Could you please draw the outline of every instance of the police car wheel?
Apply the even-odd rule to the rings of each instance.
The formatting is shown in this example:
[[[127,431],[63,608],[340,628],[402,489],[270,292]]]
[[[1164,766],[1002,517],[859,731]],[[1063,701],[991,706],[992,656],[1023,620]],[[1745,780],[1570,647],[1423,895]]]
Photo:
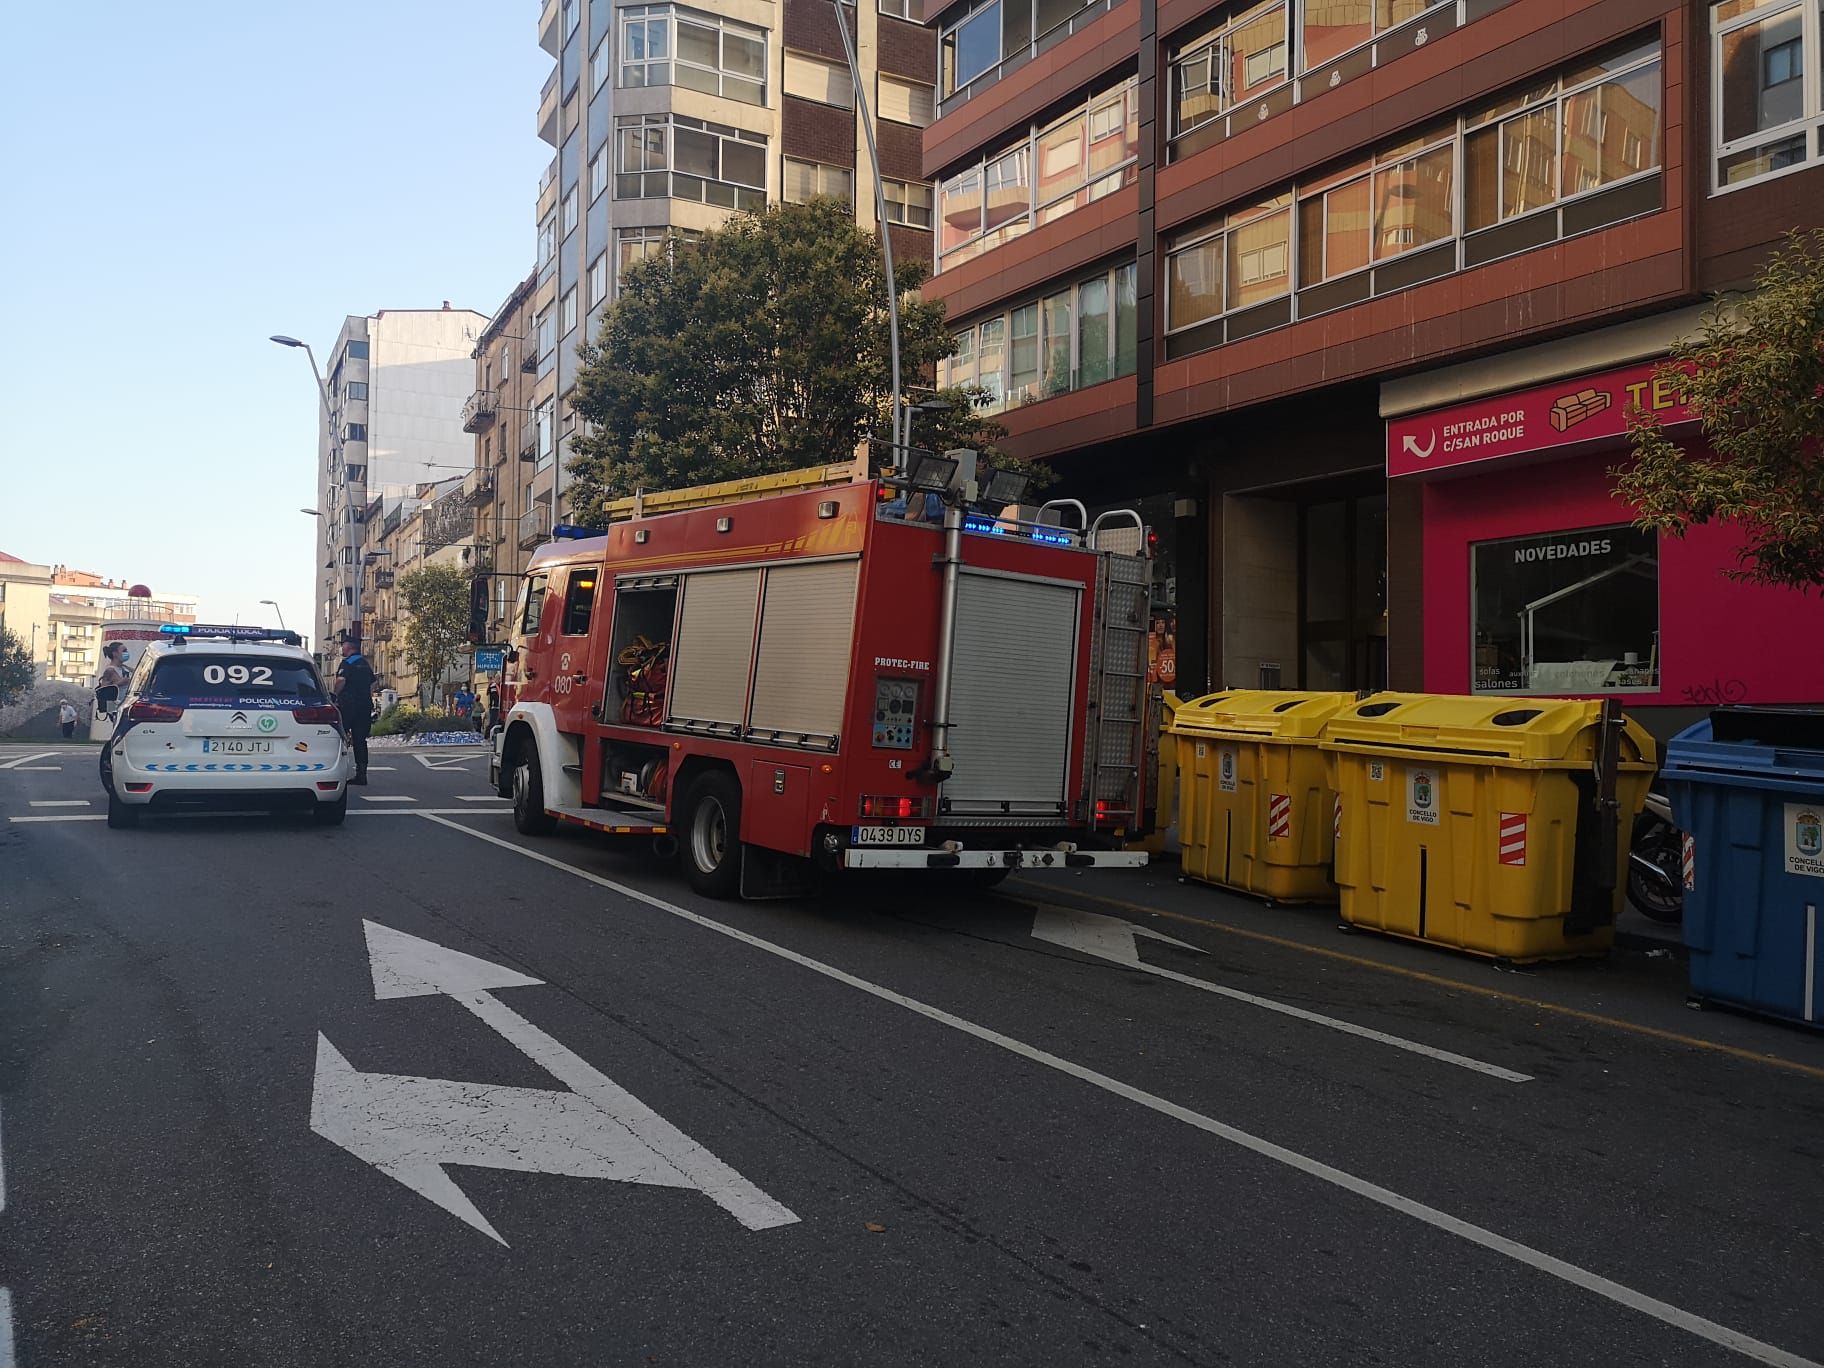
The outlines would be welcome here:
[[[740,838],[741,789],[733,776],[719,771],[705,774],[692,785],[684,805],[684,830],[680,848],[686,878],[696,892],[719,899],[730,898],[738,891],[741,851]]]
[[[555,820],[545,811],[542,773],[535,744],[527,740],[522,746],[512,772],[512,810],[516,831],[528,835],[544,835],[555,830]]]
[[[344,824],[348,810],[348,797],[346,789],[334,803],[318,802],[312,812],[317,825],[331,826]]]
[[[123,803],[118,797],[110,793],[108,803],[107,824],[112,829],[130,829],[138,826],[141,815],[140,808]]]

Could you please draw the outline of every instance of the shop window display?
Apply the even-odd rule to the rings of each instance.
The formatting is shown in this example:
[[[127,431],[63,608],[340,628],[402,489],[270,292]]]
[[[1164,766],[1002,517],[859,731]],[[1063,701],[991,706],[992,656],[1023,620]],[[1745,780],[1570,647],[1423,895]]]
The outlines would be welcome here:
[[[1474,692],[1481,693],[1579,694],[1658,689],[1660,680],[1659,557],[1657,535],[1625,524],[1483,542],[1472,545],[1473,575]]]

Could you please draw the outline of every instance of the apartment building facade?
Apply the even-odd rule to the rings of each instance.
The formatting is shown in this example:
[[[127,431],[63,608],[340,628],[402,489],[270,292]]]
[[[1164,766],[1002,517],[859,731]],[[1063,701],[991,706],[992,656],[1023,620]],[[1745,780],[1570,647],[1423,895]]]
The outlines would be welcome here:
[[[348,635],[359,641],[365,636],[367,513],[373,500],[413,493],[420,486],[474,468],[473,443],[463,429],[462,408],[474,389],[472,352],[489,319],[475,311],[451,308],[446,300],[441,310],[382,310],[370,316],[348,316],[327,359],[324,378],[328,409],[320,415],[317,560],[314,632],[324,657],[333,656],[333,643]]]
[[[1652,367],[1716,294],[1744,285],[1786,229],[1824,220],[1824,121],[1820,0],[932,0],[923,13],[940,46],[937,117],[925,132],[925,170],[938,184],[935,296],[944,299],[962,345],[939,380],[987,387],[1016,453],[1047,460],[1090,506],[1139,502],[1160,535],[1156,630],[1180,693],[1221,685],[1614,694],[1665,723],[1711,701],[1818,701],[1824,691],[1824,607],[1801,595],[1749,588],[1726,577],[1739,542],[1727,527],[1672,540],[1639,532],[1610,487],[1632,408],[1656,412],[1697,449],[1702,441]]]
[[[188,594],[160,593],[61,565],[32,563],[0,551],[0,625],[13,633],[26,647],[40,678],[76,685],[88,685],[101,668],[101,652],[112,624],[133,621],[194,623],[198,599]]]
[[[578,343],[592,337],[627,265],[720,225],[733,213],[825,193],[849,199],[863,228],[878,227],[873,176],[837,14],[848,24],[876,132],[889,232],[897,259],[932,259],[933,192],[922,172],[921,130],[935,112],[935,51],[911,0],[867,0],[838,7],[829,0],[716,0],[713,5],[611,3],[607,0],[545,0],[537,40],[555,62],[540,97],[536,129],[555,154],[538,188],[536,277],[529,303],[534,390],[525,434],[550,518],[564,515],[567,445],[576,421],[567,401],[576,379]]]

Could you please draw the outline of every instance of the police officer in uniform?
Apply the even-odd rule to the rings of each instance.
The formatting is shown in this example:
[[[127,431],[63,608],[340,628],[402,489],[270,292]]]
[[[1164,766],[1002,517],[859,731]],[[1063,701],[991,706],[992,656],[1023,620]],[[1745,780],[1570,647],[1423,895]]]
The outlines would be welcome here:
[[[333,687],[344,727],[351,739],[356,761],[356,772],[349,782],[354,785],[368,785],[368,738],[373,718],[372,692],[376,675],[355,640],[345,637],[339,642],[342,658]]]

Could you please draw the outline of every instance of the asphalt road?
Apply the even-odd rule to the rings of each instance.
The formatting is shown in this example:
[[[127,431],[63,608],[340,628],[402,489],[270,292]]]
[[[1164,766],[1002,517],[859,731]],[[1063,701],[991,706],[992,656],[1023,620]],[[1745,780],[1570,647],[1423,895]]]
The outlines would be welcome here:
[[[0,765],[0,1364],[685,1364],[1794,1365],[1824,1361],[1824,1039],[1749,1018],[1685,1011],[1678,963],[1636,955],[1515,975],[1417,946],[1337,933],[1332,914],[1269,909],[1153,872],[1020,882],[988,897],[875,880],[810,903],[711,904],[647,851],[579,833],[525,841],[486,790],[482,759],[375,753],[374,783],[339,830],[261,818],[200,818],[108,831],[89,751],[45,755],[12,747]]]

